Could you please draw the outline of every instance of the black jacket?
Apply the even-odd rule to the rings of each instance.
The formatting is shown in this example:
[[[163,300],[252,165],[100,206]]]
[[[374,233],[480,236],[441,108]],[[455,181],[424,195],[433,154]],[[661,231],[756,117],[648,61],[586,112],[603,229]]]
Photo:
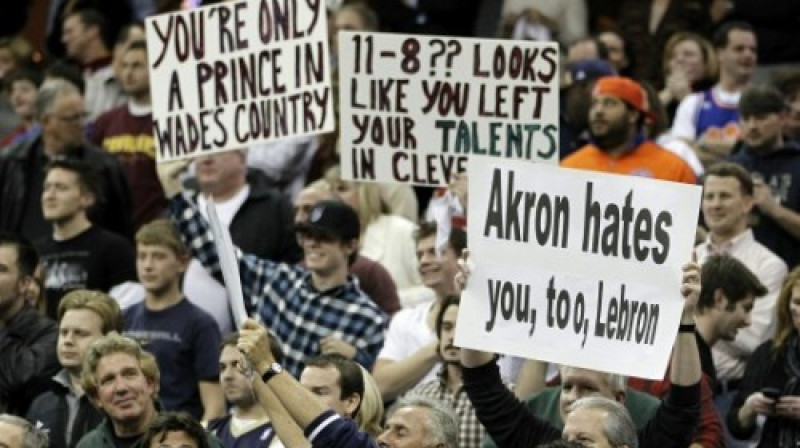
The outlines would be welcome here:
[[[34,424],[41,422],[44,428],[49,431],[50,448],[71,448],[76,446],[78,441],[87,433],[99,425],[103,420],[103,414],[91,404],[86,395],[78,399],[77,412],[71,428],[71,442],[67,445],[66,436],[69,413],[69,406],[67,402],[67,396],[71,393],[67,387],[56,381],[52,381],[51,389],[38,396],[33,402],[27,414],[27,419]]]
[[[41,315],[34,309],[27,305],[5,325],[0,324],[0,408],[15,415],[24,415],[33,398],[47,389],[50,379],[60,368],[56,353],[56,344],[58,336],[58,326],[50,319]]]
[[[129,187],[122,168],[113,156],[94,146],[87,144],[71,152],[69,156],[83,161],[93,167],[99,178],[100,197],[89,211],[88,215],[91,222],[108,230],[132,240],[131,201]],[[19,233],[27,201],[40,201],[40,198],[30,198],[29,194],[32,170],[35,165],[34,158],[39,156],[43,150],[41,135],[4,149],[0,155],[0,229]]]

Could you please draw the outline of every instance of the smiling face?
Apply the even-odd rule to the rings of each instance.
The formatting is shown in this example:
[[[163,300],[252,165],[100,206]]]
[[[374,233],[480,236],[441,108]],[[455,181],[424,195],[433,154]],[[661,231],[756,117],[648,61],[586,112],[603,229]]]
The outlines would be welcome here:
[[[94,374],[97,387],[97,404],[109,417],[115,424],[138,424],[149,422],[155,414],[154,399],[156,388],[152,381],[144,375],[138,359],[133,355],[122,352],[116,352],[105,356],[99,360]]]
[[[419,264],[419,271],[424,285],[439,292],[448,292],[452,290],[454,277],[458,271],[457,257],[454,251],[450,245],[445,245],[437,255],[435,244],[436,235],[432,235],[419,240],[416,247]]]
[[[305,264],[308,270],[320,276],[329,276],[344,271],[348,271],[348,260],[349,254],[356,250],[355,247],[358,243],[354,241],[349,244],[340,241],[319,236],[314,236],[304,235],[299,238],[304,254],[304,258]]]
[[[716,323],[716,330],[720,339],[727,341],[734,341],[739,329],[749,326],[751,322],[751,312],[754,306],[755,298],[751,295],[746,298],[738,301],[734,304],[730,304],[727,298],[721,297],[720,302],[720,309],[717,316]],[[722,296],[721,291],[717,292]]]
[[[732,29],[728,34],[728,39],[726,47],[717,50],[720,70],[734,79],[741,80],[749,79],[756,67],[757,59],[757,54],[756,37],[754,33],[749,31],[737,29]]]
[[[703,184],[702,208],[703,215],[712,235],[712,239],[719,239],[726,240],[734,237],[745,231],[747,227],[747,220],[754,203],[752,196],[745,195],[738,179],[732,176],[722,176],[708,175]]]
[[[92,343],[102,336],[102,318],[92,310],[79,308],[67,310],[62,317],[59,326],[59,335],[57,345],[57,356],[62,367],[75,373],[80,372],[85,354]]]

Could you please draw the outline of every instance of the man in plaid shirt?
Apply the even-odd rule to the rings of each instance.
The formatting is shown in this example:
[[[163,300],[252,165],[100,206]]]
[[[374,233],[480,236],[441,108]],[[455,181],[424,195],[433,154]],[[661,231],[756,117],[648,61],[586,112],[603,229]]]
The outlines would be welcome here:
[[[453,345],[455,328],[459,307],[459,296],[448,296],[443,302],[435,321],[436,334],[439,341],[438,350],[441,361],[441,370],[437,378],[416,387],[411,391],[410,395],[427,397],[435,399],[452,409],[457,414],[459,421],[459,448],[480,448],[482,440],[485,434],[485,430],[478,420],[471,402],[462,387],[460,355],[460,350]]]
[[[285,367],[293,376],[299,376],[304,366],[304,359],[324,353],[338,352],[370,369],[383,343],[387,318],[374,302],[361,291],[353,277],[348,274],[348,266],[356,258],[360,226],[356,212],[342,202],[324,201],[313,206],[307,224],[296,226],[304,252],[305,268],[259,258],[236,249],[244,296],[250,300],[246,304],[250,313],[255,312],[265,325],[276,334],[285,353]],[[218,257],[210,229],[190,194],[174,194],[169,203],[170,216],[193,255],[217,280],[222,281]],[[172,168],[172,172],[159,172],[166,191],[176,193],[181,190],[176,185],[178,170]]]

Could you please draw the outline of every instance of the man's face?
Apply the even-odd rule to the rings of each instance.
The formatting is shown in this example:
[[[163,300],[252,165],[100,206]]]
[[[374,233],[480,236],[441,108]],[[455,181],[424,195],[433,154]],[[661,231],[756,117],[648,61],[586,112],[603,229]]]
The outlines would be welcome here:
[[[133,97],[139,97],[149,95],[150,86],[146,52],[141,49],[133,49],[124,52],[121,59],[121,68],[120,79],[122,90],[127,94]]]
[[[624,102],[618,98],[608,95],[594,95],[591,101],[591,105],[589,111],[589,125],[591,133],[598,142],[599,148],[609,149],[620,145],[625,142],[634,124],[635,116],[628,108]]]
[[[723,299],[723,305],[722,309],[719,313],[716,321],[719,338],[726,341],[734,341],[739,329],[749,326],[751,322],[751,312],[754,306],[755,300],[754,296],[750,296],[735,303],[731,310],[727,298]]]
[[[87,350],[92,343],[102,336],[102,318],[92,310],[84,309],[71,309],[65,312],[59,324],[59,335],[57,345],[57,354],[59,362],[63,368],[79,373]]]
[[[65,47],[67,55],[80,61],[83,57],[84,53],[88,47],[88,43],[90,38],[89,31],[82,22],[78,15],[71,15],[64,20],[62,32],[62,42]]]
[[[28,80],[21,79],[13,82],[11,86],[10,101],[16,114],[25,120],[29,120],[33,118],[34,112],[34,105],[37,95],[37,88],[35,84]]]
[[[136,261],[137,273],[140,282],[147,291],[158,296],[170,290],[174,284],[178,283],[182,274],[185,270],[187,262],[177,255],[171,248],[161,245],[155,245],[137,244],[137,257]]]
[[[4,315],[10,310],[15,308],[24,299],[22,294],[24,283],[18,268],[18,253],[15,246],[7,245],[2,245],[0,248],[0,316]]]
[[[764,114],[756,114],[741,117],[740,122],[742,138],[745,144],[754,150],[761,153],[769,152],[777,147],[782,134],[785,116],[779,113],[766,113]]]
[[[562,435],[565,440],[578,442],[590,448],[613,448],[605,434],[603,427],[608,416],[606,412],[598,409],[580,409],[571,412],[567,415]]]
[[[435,245],[435,234],[421,239],[417,243],[417,255],[419,263],[419,269],[422,279],[424,285],[433,289],[442,288],[448,289],[452,287],[454,278],[458,270],[457,256],[452,248],[448,244],[441,250],[441,254],[437,255]]]
[[[344,417],[352,418],[356,407],[358,403],[353,397],[342,398],[342,390],[340,384],[341,378],[338,369],[331,365],[326,367],[306,366],[302,372],[299,381],[305,388],[311,392],[325,405],[332,409],[338,414]]]
[[[347,244],[337,240],[314,236],[300,236],[299,241],[304,253],[304,261],[308,270],[322,276],[326,276],[334,273],[342,268],[348,266],[348,256],[355,248],[353,247],[355,243]]]
[[[73,92],[57,95],[54,99],[50,109],[42,119],[43,132],[48,140],[48,150],[62,155],[68,148],[84,144],[84,123],[86,116],[83,99],[79,93]]]
[[[753,196],[746,196],[742,191],[740,182],[737,178],[730,176],[717,176],[711,175],[706,178],[703,186],[702,207],[704,219],[713,235],[726,238],[734,237],[744,231],[747,227],[747,218],[753,206]]]
[[[0,421],[0,448],[23,448],[24,430],[23,428],[17,425]]]
[[[606,381],[606,374],[596,371],[570,367],[563,367],[561,370],[562,382],[560,396],[560,412],[562,420],[566,422],[566,418],[570,406],[577,400],[585,397],[598,396],[616,400],[620,400],[622,396],[615,393]]]
[[[603,32],[598,35],[598,39],[605,45],[608,51],[609,61],[615,69],[619,72],[626,68],[630,64],[625,53],[625,43],[616,33],[610,32]]]
[[[84,213],[94,202],[93,195],[82,190],[79,181],[79,175],[72,171],[60,168],[54,168],[49,170],[45,178],[42,196],[42,208],[44,217],[48,222],[58,223],[68,221],[80,213]]]
[[[203,193],[210,194],[226,189],[229,185],[243,181],[247,171],[245,156],[239,151],[231,151],[222,153],[200,157],[196,159],[195,164],[196,174],[199,187]]]
[[[97,384],[97,404],[109,417],[113,421],[119,423],[129,423],[140,422],[144,419],[150,417],[153,412],[153,401],[156,389],[152,381],[145,376],[136,357],[126,353],[116,352],[105,356],[101,358],[95,371],[95,380]]]
[[[398,409],[387,421],[386,428],[377,440],[382,447],[391,448],[427,448],[425,443],[428,436],[428,430],[426,422],[429,417],[426,409],[411,406]]]
[[[242,373],[242,367],[243,354],[234,346],[230,345],[226,345],[221,352],[219,363],[220,377],[220,383],[226,399],[231,405],[248,408],[255,403],[252,390],[251,381]]]
[[[172,430],[157,434],[152,438],[150,446],[147,448],[198,448],[198,444],[196,440],[183,430]]]
[[[459,307],[458,305],[450,305],[444,312],[439,340],[439,349],[440,355],[445,363],[451,363],[460,364],[460,349],[454,346],[453,344]]]
[[[721,72],[725,72],[736,79],[749,79],[756,67],[757,61],[757,47],[755,34],[749,31],[739,30],[734,29],[729,32],[727,46],[717,50],[718,59]]]

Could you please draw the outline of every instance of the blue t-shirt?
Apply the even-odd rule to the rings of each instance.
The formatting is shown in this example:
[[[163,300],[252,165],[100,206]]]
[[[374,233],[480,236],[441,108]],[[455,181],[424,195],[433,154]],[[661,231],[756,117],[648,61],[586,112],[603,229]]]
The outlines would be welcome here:
[[[160,370],[161,380],[159,396],[166,411],[186,411],[198,419],[202,418],[203,410],[198,387],[198,381],[219,382],[219,348],[221,341],[219,329],[214,319],[207,313],[184,298],[175,305],[160,311],[147,310],[144,301],[133,306],[124,311],[125,330],[123,334],[138,341],[143,348],[155,356]]]

